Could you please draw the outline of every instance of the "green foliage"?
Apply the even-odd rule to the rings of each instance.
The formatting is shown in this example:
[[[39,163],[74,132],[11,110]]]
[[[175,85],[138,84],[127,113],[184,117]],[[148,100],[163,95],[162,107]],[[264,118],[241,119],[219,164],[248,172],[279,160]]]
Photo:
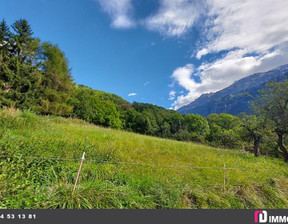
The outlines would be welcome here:
[[[272,82],[267,84],[267,88],[263,90],[260,92],[261,94],[259,98],[252,104],[252,109],[253,107],[255,114],[260,114],[268,119],[273,121],[275,125],[275,128],[285,133],[288,133],[288,125],[287,127],[288,119],[288,80],[287,80],[283,82]]]
[[[0,48],[1,50],[0,59],[4,60],[3,59],[6,55],[7,57],[7,54],[9,49],[10,43],[9,45],[9,40],[11,33],[9,27],[4,19],[0,22]]]
[[[25,62],[32,63],[36,56],[39,46],[39,42],[40,40],[32,37],[33,33],[33,32],[30,25],[27,20],[23,19],[18,19],[20,20],[16,20],[12,26],[14,33],[11,34],[11,42],[14,44],[11,44],[12,49],[13,53],[17,58],[20,62]]]
[[[185,141],[193,141],[203,143],[207,143],[214,146],[228,148],[239,148],[244,144],[249,143],[251,136],[243,134],[243,128],[240,118],[227,114],[212,114],[205,118],[198,115],[183,115],[173,110],[169,110],[155,105],[139,103],[135,102],[131,104],[117,95],[107,93],[91,89],[91,88],[73,83],[67,58],[58,46],[48,42],[41,42],[39,38],[34,37],[32,29],[27,20],[20,19],[15,21],[10,28],[3,19],[0,26],[0,108],[9,107],[25,110],[29,110],[39,114],[48,115],[65,116],[63,117],[73,116],[98,125],[131,131],[142,134]],[[251,128],[259,134],[264,131],[265,121],[259,131],[256,127]],[[280,96],[285,95],[282,90],[281,94],[277,96],[275,101],[277,101]],[[266,104],[269,102],[270,91],[267,96]],[[286,112],[282,115],[282,119],[286,117]],[[280,117],[271,118],[271,120],[276,120]]]
[[[107,100],[103,100],[103,95],[87,87],[82,86],[78,86],[75,94],[73,98],[70,103],[73,105],[73,114],[79,118],[95,124],[102,125],[107,127],[120,128],[121,126],[120,114],[117,110],[115,103]]]
[[[199,115],[195,115],[191,114],[190,115],[186,115],[184,116],[184,120],[185,130],[186,128],[189,133],[192,133],[190,137],[190,140],[194,141],[198,141],[203,142],[204,140],[204,136],[209,133],[209,125],[207,119]]]
[[[288,129],[287,125],[288,121],[288,80],[283,82],[273,83],[272,82],[267,84],[267,88],[262,91],[260,96],[252,105],[254,111],[267,119],[272,121],[274,125],[274,130],[278,137],[277,142],[279,147],[282,152],[285,162],[288,162],[288,151],[285,145],[285,137],[288,133]]]
[[[190,132],[194,132],[199,135],[205,135],[209,130],[209,125],[207,120],[203,117],[199,115],[195,115],[191,114],[190,115],[186,115],[184,118],[187,128],[188,131]]]
[[[239,118],[234,116],[230,114],[227,114],[224,113],[220,114],[210,114],[207,118],[209,124],[215,124],[223,129],[224,129],[228,130],[233,129],[238,126],[239,126],[241,122]]]
[[[68,66],[68,62],[64,54],[58,47],[47,42],[44,42],[41,47],[41,69],[45,74],[42,81],[42,85],[43,87],[41,97],[41,102],[38,108],[39,112],[44,114],[63,115],[68,115],[72,112],[73,107],[67,104],[72,94],[73,88],[74,87]]]
[[[241,122],[239,118],[229,114],[212,114],[207,117],[207,119],[209,124],[210,130],[206,137],[207,140],[211,145],[221,147],[235,148],[239,148],[241,145],[240,132],[241,134]]]
[[[1,52],[0,59],[0,106],[14,106],[20,109],[29,109],[44,114],[50,114],[68,116],[72,110],[72,106],[67,104],[72,94],[74,85],[70,73],[67,60],[63,52],[56,46],[49,43],[45,42],[40,45],[40,39],[33,37],[33,32],[29,23],[23,19],[15,21],[12,27],[12,33],[4,20],[0,24],[0,48]]]
[[[252,132],[256,135],[260,135],[270,132],[268,131],[272,129],[271,127],[271,123],[269,126],[270,121],[266,119],[262,116],[263,117],[258,117],[254,114],[255,115],[240,114],[239,116],[242,122],[242,124],[248,132]]]
[[[177,133],[179,130],[184,129],[183,122],[184,124],[184,119],[182,115],[176,111],[168,110],[164,109],[166,108],[159,107],[155,105],[139,103],[133,102],[133,108],[138,112],[136,116],[140,117],[135,119],[136,124],[131,126],[133,126],[132,130],[139,133],[152,135],[166,138],[168,137],[173,138],[173,134]]]
[[[173,135],[173,138],[179,141],[191,141],[191,137],[192,137],[190,132],[186,130],[181,129]]]
[[[244,113],[243,113],[239,115],[239,116],[242,122],[242,124],[243,130],[242,137],[244,141],[249,142],[249,140],[253,140],[254,148],[254,152],[255,156],[260,156],[261,152],[260,151],[260,145],[263,141],[264,137],[268,135],[271,135],[272,133],[271,131],[273,126],[270,120],[267,120],[264,116],[248,115]]]
[[[153,114],[151,111],[143,111],[140,115],[139,113],[136,119],[136,131],[142,134],[154,135],[157,133],[158,129],[158,127],[155,116]]]
[[[278,158],[280,158],[282,157],[281,153],[278,148],[277,141],[277,135],[275,133],[271,133],[268,135],[264,135],[263,139],[262,140],[260,150],[261,148],[261,154]]]

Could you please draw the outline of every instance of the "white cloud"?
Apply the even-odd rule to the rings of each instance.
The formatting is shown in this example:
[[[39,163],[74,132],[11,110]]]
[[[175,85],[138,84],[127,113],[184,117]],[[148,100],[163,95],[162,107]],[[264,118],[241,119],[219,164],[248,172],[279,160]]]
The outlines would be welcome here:
[[[160,0],[160,6],[156,14],[152,15],[145,19],[144,23],[147,28],[151,30],[159,32],[166,36],[180,36],[188,31],[199,17],[203,11],[204,7],[201,1],[181,0]]]
[[[207,39],[199,48],[200,50],[196,53],[195,57],[199,59],[203,56],[209,54],[217,58],[209,62],[203,62],[198,68],[194,68],[191,64],[175,69],[172,75],[173,80],[188,91],[188,94],[179,96],[173,105],[176,109],[188,104],[204,93],[208,93],[217,91],[229,86],[235,81],[254,73],[271,69],[284,64],[288,63],[288,0],[221,0],[207,0],[209,10],[204,28],[203,36]],[[224,51],[229,52],[220,58],[217,54]],[[200,82],[195,82],[193,76],[198,76]]]
[[[130,28],[134,27],[138,24],[143,25],[150,30],[158,32],[166,36],[180,36],[185,33],[193,26],[195,22],[205,10],[204,5],[202,1],[192,0],[159,0],[160,4],[158,11],[154,14],[142,19],[143,20],[137,21],[132,17],[134,10],[132,3],[132,0],[95,0],[98,1],[103,11],[111,17],[112,21],[111,25],[115,28]],[[151,46],[156,46],[152,41]]]
[[[209,53],[207,49],[205,48],[197,52],[196,57],[197,59],[201,59],[201,57]]]
[[[210,54],[210,62],[204,62],[197,67],[191,64],[176,68],[171,76],[173,80],[169,86],[173,88],[176,83],[181,86],[186,90],[187,94],[181,93],[172,105],[177,109],[191,102],[204,93],[214,92],[222,89],[232,84],[233,82],[253,73],[271,69],[288,62],[288,0],[206,0],[202,1],[196,0],[159,0],[159,7],[155,13],[141,20],[141,25],[144,25],[147,29],[158,32],[167,37],[180,37],[190,31],[193,27],[198,30],[201,42],[196,42],[197,50],[193,56],[200,60],[204,56]],[[134,20],[133,15],[134,9],[132,4],[133,0],[97,0],[100,4],[102,8],[112,19],[112,26],[116,28],[130,28],[136,26],[140,22]],[[151,46],[155,45],[151,42]]]
[[[146,81],[144,84],[145,88],[147,86],[151,83],[150,81]]]
[[[235,81],[245,77],[248,75],[261,71],[266,71],[288,62],[288,43],[285,43],[275,49],[273,52],[258,56],[245,56],[245,51],[242,50],[232,51],[223,58],[217,60],[211,63],[203,63],[200,67],[193,71],[193,66],[189,64],[183,67],[178,68],[174,71],[172,76],[177,82],[181,86],[187,90],[189,94],[179,96],[173,104],[176,110],[177,109],[192,102],[204,93],[209,93],[218,91],[231,85]],[[202,82],[195,82],[193,78],[190,78],[194,75],[199,77]]]
[[[136,24],[132,17],[133,11],[132,0],[97,0],[99,3],[103,11],[108,14],[111,18],[112,19],[111,26],[115,28],[121,29],[125,29],[134,27]]]
[[[172,76],[178,83],[179,85],[183,87],[187,90],[190,90],[196,87],[197,84],[191,79],[191,76],[194,70],[194,68],[192,64],[187,64],[186,66],[177,68],[173,73]]]
[[[169,93],[169,97],[168,100],[174,100],[176,95],[176,92],[173,90],[172,89]]]
[[[288,4],[287,0],[237,0],[207,0],[210,9],[209,14],[210,18],[208,23],[211,28],[207,30],[208,43],[206,53],[211,52],[218,52],[222,50],[227,50],[235,48],[245,49],[250,52],[257,52],[262,53],[267,51],[273,47],[282,43],[288,40],[288,12]]]
[[[137,95],[137,93],[130,93],[129,92],[128,97],[132,97]]]

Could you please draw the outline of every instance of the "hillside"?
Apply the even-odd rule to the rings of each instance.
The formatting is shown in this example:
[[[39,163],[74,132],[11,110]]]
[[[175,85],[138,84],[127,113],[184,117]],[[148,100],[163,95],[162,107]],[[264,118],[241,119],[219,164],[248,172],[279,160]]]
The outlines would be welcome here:
[[[39,115],[77,118],[102,127],[119,129],[145,135],[181,141],[191,141],[205,144],[216,147],[236,149],[241,147],[251,148],[251,138],[243,134],[243,126],[240,118],[225,114],[208,118],[192,114],[181,114],[174,110],[170,110],[154,105],[136,102],[130,103],[119,96],[90,88],[86,86],[74,83],[69,60],[57,44],[45,41],[35,36],[31,26],[26,19],[19,19],[9,26],[4,19],[0,23],[2,29],[0,37],[0,109],[7,108],[14,108],[24,111],[28,110]],[[278,157],[282,155],[275,150],[275,145],[266,142],[276,142],[276,137],[272,140],[266,138],[261,147],[262,154]],[[89,81],[97,82],[97,79]]]
[[[141,135],[92,125],[77,119],[48,116],[38,116],[29,112],[21,112],[11,109],[0,112],[0,208],[152,208],[278,208],[288,208],[288,182],[287,177],[288,173],[286,165],[282,160],[268,157],[255,158],[252,154],[247,154],[243,152],[213,148],[202,145],[175,141]],[[83,151],[87,152],[75,195],[71,196],[72,191],[79,164]],[[223,191],[223,166],[225,162],[227,168],[225,193]]]
[[[259,73],[251,75],[240,80],[236,82],[230,86],[222,90],[215,93],[204,94],[194,101],[188,105],[181,108],[177,111],[183,114],[190,114],[188,113],[198,114],[202,116],[207,116],[212,113],[228,113],[233,115],[237,115],[242,112],[251,113],[249,106],[251,101],[255,99],[259,94],[259,90],[265,88],[265,84],[272,80],[277,82],[282,81],[288,77],[288,65],[284,65],[277,68],[267,72]]]

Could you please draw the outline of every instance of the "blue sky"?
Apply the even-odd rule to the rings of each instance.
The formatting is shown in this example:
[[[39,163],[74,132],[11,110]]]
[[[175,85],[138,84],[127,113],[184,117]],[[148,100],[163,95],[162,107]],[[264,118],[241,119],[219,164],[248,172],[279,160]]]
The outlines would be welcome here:
[[[253,73],[268,70],[288,62],[288,0],[282,0],[220,0],[110,0],[9,0],[1,1],[0,15],[11,25],[18,18],[26,18],[32,26],[35,36],[40,37],[42,41],[49,41],[58,45],[68,57],[75,83],[87,85],[92,88],[114,93],[131,102],[135,101],[155,104],[168,108],[178,108],[185,105],[194,100],[202,94],[217,91],[230,85],[237,80]]]

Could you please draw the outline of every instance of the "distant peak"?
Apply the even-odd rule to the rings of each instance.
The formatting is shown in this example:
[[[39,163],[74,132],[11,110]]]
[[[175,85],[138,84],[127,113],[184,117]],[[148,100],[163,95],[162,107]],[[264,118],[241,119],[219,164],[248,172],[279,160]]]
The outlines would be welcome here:
[[[281,70],[288,69],[288,64],[283,64],[285,65],[282,65],[272,70]]]
[[[203,94],[198,98],[189,104],[183,107],[178,109],[179,112],[185,114],[191,114],[189,113],[199,114],[203,116],[207,116],[212,113],[229,113],[233,115],[237,115],[242,112],[250,113],[250,101],[254,99],[259,95],[259,90],[265,88],[265,84],[271,81],[278,82],[282,81],[288,77],[288,64],[285,64],[266,72],[256,73],[245,77],[237,81],[235,81],[232,85],[214,93],[209,93]]]

